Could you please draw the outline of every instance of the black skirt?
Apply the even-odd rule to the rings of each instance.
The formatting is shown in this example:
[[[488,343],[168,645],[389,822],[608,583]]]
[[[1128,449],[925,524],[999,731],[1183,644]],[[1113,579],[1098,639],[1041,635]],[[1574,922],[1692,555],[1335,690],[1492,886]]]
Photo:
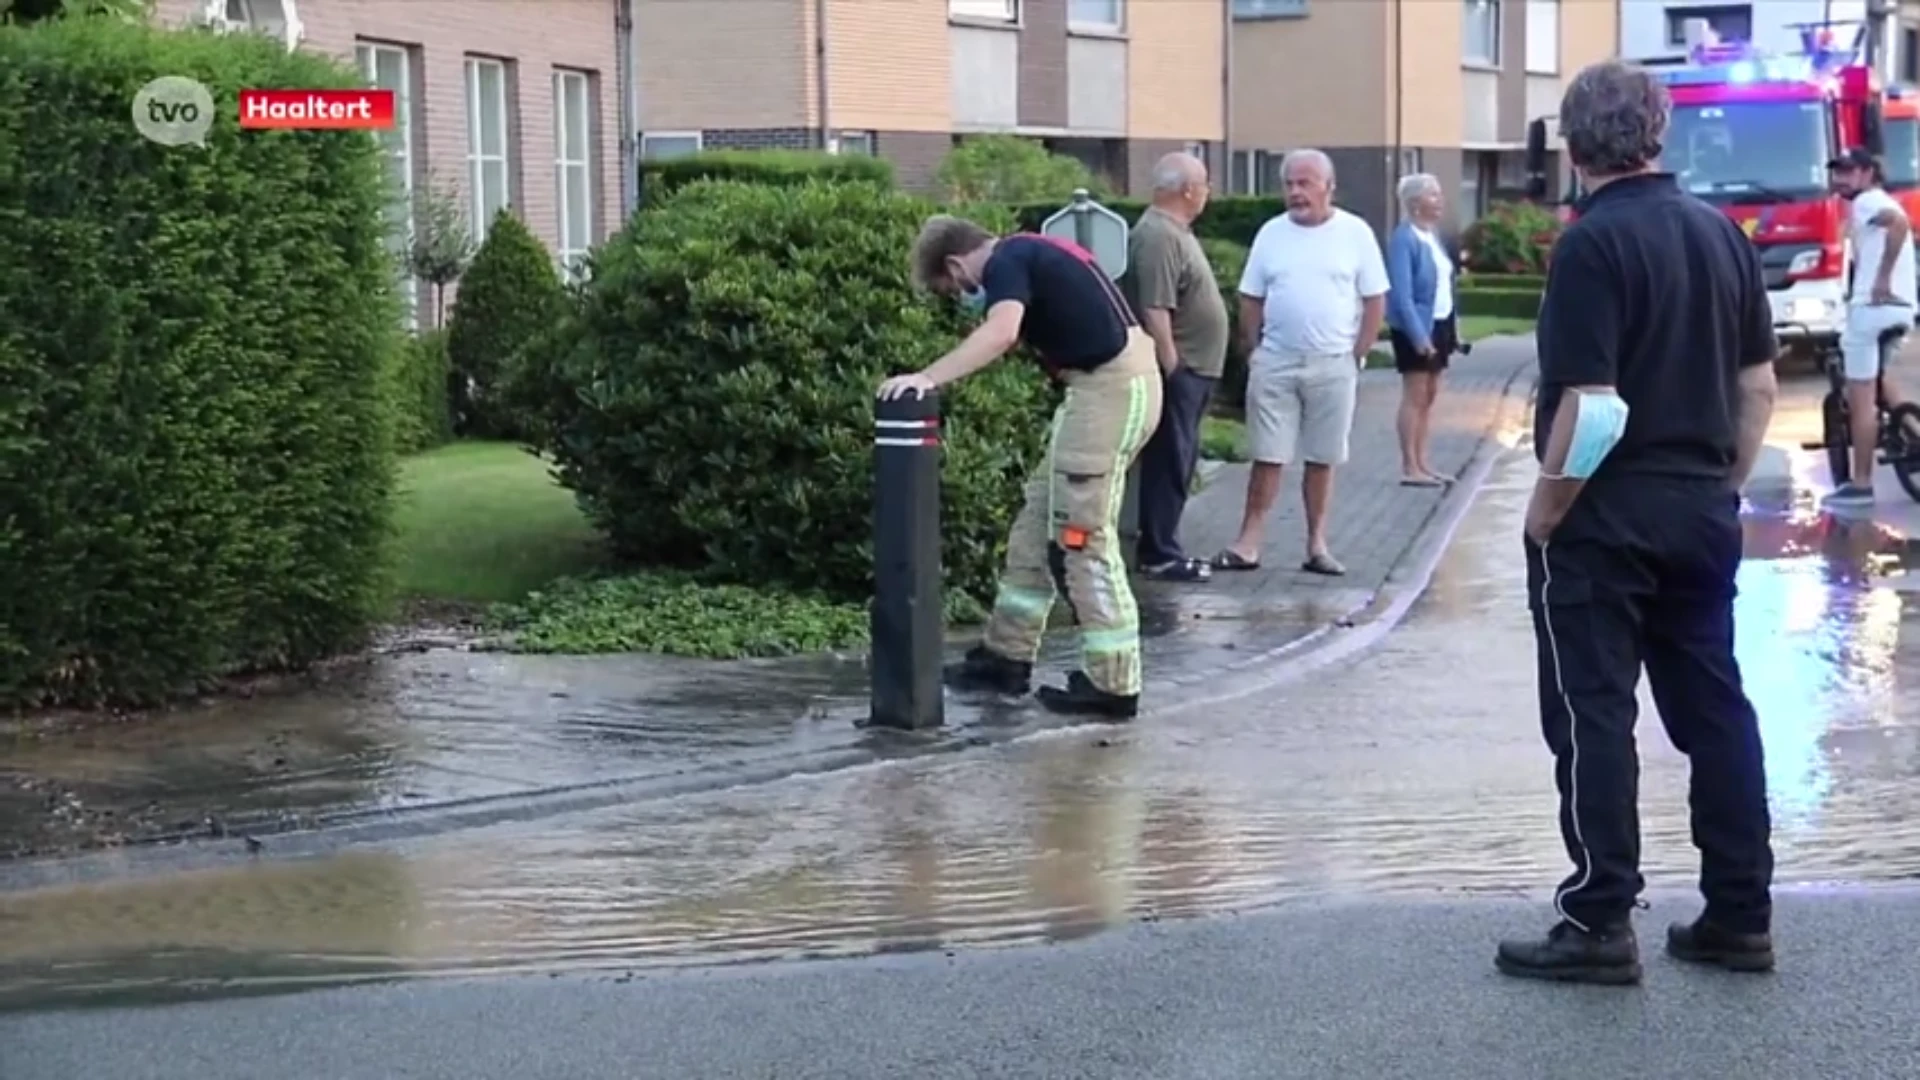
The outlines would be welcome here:
[[[1430,357],[1419,354],[1412,339],[1397,329],[1390,329],[1389,335],[1397,371],[1401,373],[1436,373],[1447,369],[1452,354],[1457,350],[1457,324],[1451,315],[1434,323],[1431,333],[1433,353]]]

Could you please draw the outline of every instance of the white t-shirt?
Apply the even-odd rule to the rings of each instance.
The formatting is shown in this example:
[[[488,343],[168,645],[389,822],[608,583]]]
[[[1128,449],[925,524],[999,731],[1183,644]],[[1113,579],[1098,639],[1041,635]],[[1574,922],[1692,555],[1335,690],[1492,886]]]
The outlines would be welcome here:
[[[1855,306],[1869,303],[1875,278],[1879,272],[1887,238],[1887,230],[1871,221],[1888,209],[1905,216],[1899,204],[1883,189],[1875,188],[1860,193],[1852,200],[1850,214],[1854,263],[1854,272],[1851,301]],[[1910,236],[1896,256],[1890,286],[1894,296],[1911,307],[1916,304],[1916,276],[1913,240]]]
[[[1263,224],[1250,249],[1238,291],[1244,296],[1265,299],[1260,347],[1271,352],[1313,355],[1352,354],[1362,320],[1362,299],[1383,296],[1390,288],[1383,258],[1371,228],[1360,217],[1336,208],[1328,220],[1316,226],[1301,226],[1284,213]]]
[[[1453,281],[1455,268],[1447,250],[1434,233],[1416,226],[1415,232],[1429,248],[1435,263],[1437,274],[1437,281],[1434,300],[1433,315],[1436,322],[1444,320],[1454,313]]]

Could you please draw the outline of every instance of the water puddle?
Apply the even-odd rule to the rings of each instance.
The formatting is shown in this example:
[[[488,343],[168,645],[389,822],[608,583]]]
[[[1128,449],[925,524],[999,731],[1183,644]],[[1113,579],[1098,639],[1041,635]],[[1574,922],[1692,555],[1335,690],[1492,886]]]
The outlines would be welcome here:
[[[298,859],[266,859],[168,876],[0,892],[0,1008],[289,990],[359,980],[501,971],[626,973],[649,967],[1074,939],[1124,920],[1230,911],[1308,893],[1504,892],[1547,887],[1565,871],[1535,707],[1533,648],[1516,561],[1518,527],[1532,472],[1522,457],[1499,473],[1408,623],[1357,661],[1236,703],[1126,729],[1059,731],[962,755],[929,756]],[[1767,738],[1781,882],[1876,880],[1920,875],[1920,712],[1904,596],[1888,586],[1914,558],[1910,543],[1883,530],[1824,520],[1801,504],[1752,508],[1739,611],[1741,656]],[[1643,700],[1643,833],[1649,879],[1684,889],[1696,873],[1685,814],[1686,765],[1661,736],[1650,700]],[[627,752],[620,738],[578,724],[570,737],[611,757]]]

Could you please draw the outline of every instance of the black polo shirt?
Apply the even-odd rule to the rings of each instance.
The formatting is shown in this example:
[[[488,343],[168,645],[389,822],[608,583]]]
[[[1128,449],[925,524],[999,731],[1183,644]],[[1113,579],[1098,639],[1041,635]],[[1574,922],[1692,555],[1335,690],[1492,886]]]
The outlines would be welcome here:
[[[1596,475],[1651,474],[1726,479],[1737,454],[1738,373],[1744,367],[1773,361],[1778,351],[1759,255],[1744,233],[1719,210],[1681,191],[1670,174],[1659,173],[1617,180],[1592,193],[1553,250],[1537,329],[1540,375],[1535,421],[1536,455],[1544,453],[1552,421],[1567,386],[1614,385],[1631,410],[1625,434]]]
[[[987,308],[1010,299],[1025,305],[1020,337],[1049,367],[1090,371],[1117,357],[1127,344],[1128,330],[1139,324],[1117,288],[1086,250],[1060,239],[1034,234],[1022,234],[1005,238],[996,245],[983,270],[982,282]]]

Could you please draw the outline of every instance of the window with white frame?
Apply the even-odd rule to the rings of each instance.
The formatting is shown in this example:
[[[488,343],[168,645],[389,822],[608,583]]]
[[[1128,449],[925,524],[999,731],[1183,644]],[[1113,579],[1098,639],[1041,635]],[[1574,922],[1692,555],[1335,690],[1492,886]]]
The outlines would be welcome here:
[[[948,0],[950,17],[1003,22],[1013,22],[1017,20],[1018,12],[1017,0]]]
[[[1074,28],[1113,31],[1117,31],[1123,28],[1123,0],[1069,0],[1069,25]]]
[[[468,152],[471,231],[475,244],[483,242],[494,218],[511,203],[509,155],[508,93],[508,70],[505,61],[470,56],[466,62],[466,91],[468,119]]]
[[[553,79],[556,202],[558,213],[558,258],[564,273],[577,278],[594,239],[594,201],[592,170],[594,79],[590,73],[555,69]]]
[[[1703,21],[1719,40],[1751,41],[1753,26],[1753,4],[1705,5],[1668,6],[1665,10],[1668,44],[1674,47],[1686,46],[1686,25],[1695,18]]]
[[[1560,47],[1559,31],[1560,0],[1526,0],[1526,30],[1525,71],[1530,74],[1558,75]]]
[[[1267,18],[1300,17],[1308,15],[1308,0],[1232,0],[1232,14],[1237,19],[1260,19]]]
[[[414,239],[414,177],[412,55],[406,47],[362,42],[356,46],[356,58],[364,78],[372,86],[395,94],[394,127],[375,132],[388,164],[389,197],[386,209],[388,244],[401,268],[401,289],[407,325],[412,328],[418,325],[417,282],[404,267]]]
[[[874,156],[876,152],[874,132],[868,131],[841,131],[837,137],[836,152],[843,155]]]
[[[1463,60],[1471,64],[1499,66],[1501,56],[1501,0],[1463,0]]]

